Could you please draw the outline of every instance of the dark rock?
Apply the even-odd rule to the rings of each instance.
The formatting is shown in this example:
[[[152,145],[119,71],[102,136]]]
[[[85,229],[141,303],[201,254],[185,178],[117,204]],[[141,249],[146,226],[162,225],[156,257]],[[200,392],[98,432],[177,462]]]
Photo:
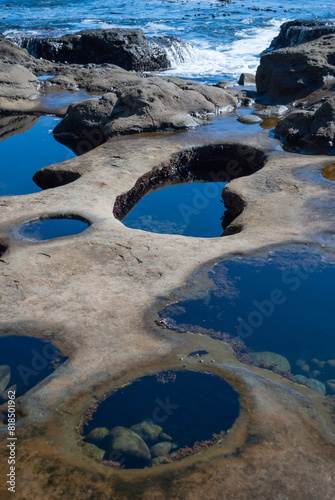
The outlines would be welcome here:
[[[335,34],[324,36],[316,40],[293,47],[280,49],[265,53],[261,58],[256,77],[257,90],[265,101],[280,103],[288,103],[306,97],[314,91],[321,88],[333,86],[335,82]]]
[[[37,58],[41,57],[48,60],[61,63],[80,64],[94,63],[99,64],[108,63],[115,64],[127,70],[146,71],[165,69],[171,67],[165,50],[156,43],[149,43],[141,29],[121,29],[117,28],[107,30],[88,30],[73,34],[65,35],[59,38],[46,38],[42,39],[34,38],[26,38],[21,41],[23,47],[27,49],[30,54]]]
[[[287,22],[281,26],[279,35],[273,39],[269,48],[271,50],[276,50],[282,48],[299,45],[319,38],[323,36],[335,33],[335,21],[324,20],[324,21],[300,19]]]
[[[284,139],[287,144],[291,146],[307,149],[323,148],[324,149],[333,148],[335,144],[335,97],[332,97],[322,104],[315,110],[297,110],[278,122],[275,131],[276,135]]]
[[[249,85],[255,85],[256,82],[255,75],[247,73],[242,73],[240,76],[238,83],[240,85],[246,86]]]

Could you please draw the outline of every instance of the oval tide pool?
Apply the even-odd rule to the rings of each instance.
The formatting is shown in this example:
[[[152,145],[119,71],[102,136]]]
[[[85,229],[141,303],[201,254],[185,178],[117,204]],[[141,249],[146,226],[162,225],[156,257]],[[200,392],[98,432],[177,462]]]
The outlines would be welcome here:
[[[197,452],[201,447],[207,447],[217,441],[234,423],[239,414],[239,395],[223,378],[211,374],[188,371],[170,371],[143,377],[115,392],[101,403],[84,429],[85,447],[90,454],[99,459],[112,462],[126,468],[141,468],[182,458],[191,452]]]
[[[166,234],[178,234],[186,236],[203,237],[220,237],[223,232],[221,221],[225,210],[221,194],[224,187],[227,183],[208,183],[194,183],[164,187],[158,191],[152,192],[144,196],[122,221],[124,225],[130,228]]]
[[[36,221],[25,224],[18,228],[17,233],[19,237],[29,240],[36,241],[48,240],[78,234],[82,232],[89,227],[89,224],[78,219],[62,218],[57,218],[53,219],[48,219]]]

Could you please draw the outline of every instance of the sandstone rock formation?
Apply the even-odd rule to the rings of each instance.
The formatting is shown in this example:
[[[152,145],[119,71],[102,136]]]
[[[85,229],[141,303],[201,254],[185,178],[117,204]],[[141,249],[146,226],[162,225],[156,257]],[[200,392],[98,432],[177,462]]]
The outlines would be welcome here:
[[[55,136],[62,140],[62,137],[85,138],[85,134],[97,131],[104,140],[109,137],[120,134],[128,134],[144,132],[181,130],[195,127],[201,124],[201,118],[210,113],[215,114],[223,110],[232,109],[237,103],[237,99],[226,91],[217,87],[213,87],[171,79],[165,80],[157,77],[143,78],[132,75],[129,82],[125,79],[121,86],[119,80],[113,86],[116,90],[103,95],[101,99],[92,99],[70,106],[62,122],[57,125],[54,131]]]

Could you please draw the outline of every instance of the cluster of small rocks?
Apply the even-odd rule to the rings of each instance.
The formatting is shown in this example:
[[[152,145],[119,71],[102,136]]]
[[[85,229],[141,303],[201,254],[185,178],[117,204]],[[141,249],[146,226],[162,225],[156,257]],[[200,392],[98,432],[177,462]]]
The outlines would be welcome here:
[[[268,367],[280,373],[285,372],[289,373],[299,371],[299,374],[293,375],[293,379],[297,382],[307,386],[324,395],[335,395],[335,360],[331,359],[327,361],[319,361],[318,359],[314,358],[309,361],[301,358],[295,362],[295,367],[293,370],[287,358],[277,353],[265,351],[263,352],[252,352],[248,354],[252,360],[252,364],[256,366]]]
[[[116,426],[110,430],[105,427],[98,427],[93,429],[85,436],[86,444],[86,450],[98,460],[106,460],[128,468],[135,468],[155,465],[161,463],[170,452],[178,447],[173,441],[173,438],[165,433],[162,427],[158,425],[148,418],[139,423],[128,428],[121,426]]]

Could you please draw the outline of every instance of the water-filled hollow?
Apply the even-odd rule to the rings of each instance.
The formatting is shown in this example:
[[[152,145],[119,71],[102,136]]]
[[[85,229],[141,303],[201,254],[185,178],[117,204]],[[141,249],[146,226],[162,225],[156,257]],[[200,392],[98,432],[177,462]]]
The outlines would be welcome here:
[[[0,144],[1,166],[0,196],[24,195],[37,192],[45,188],[39,182],[35,183],[35,179],[38,181],[39,176],[35,177],[37,171],[51,164],[62,162],[76,156],[70,150],[55,140],[51,131],[61,119],[50,116],[44,116],[40,117],[32,116],[11,116],[9,117],[1,117],[0,122]],[[46,187],[53,187],[70,182],[76,179],[68,177],[63,179],[59,177],[59,183]]]
[[[0,336],[0,406],[8,401],[8,390],[15,390],[15,394],[16,398],[20,397],[52,373],[60,364],[64,363],[67,358],[63,356],[59,350],[49,341],[33,337],[18,335],[10,335],[4,334]]]
[[[163,462],[167,463],[184,457],[206,448],[221,439],[226,431],[231,428],[239,414],[239,396],[232,387],[221,377],[206,373],[187,371],[169,371],[143,377],[113,393],[104,400],[83,427],[86,450],[95,457],[125,468],[142,468]]]
[[[335,394],[335,341],[334,316],[332,310],[333,284],[335,277],[335,259],[333,255],[320,253],[317,249],[309,250],[299,246],[293,246],[276,250],[272,252],[246,257],[233,257],[216,264],[208,275],[213,282],[213,288],[203,293],[203,298],[186,299],[166,307],[159,313],[161,325],[181,333],[200,333],[230,343],[241,361],[278,371],[292,380],[306,384],[324,394]]]
[[[238,177],[249,175],[263,167],[265,162],[265,155],[258,149],[237,144],[222,144],[197,148],[183,153],[169,165],[146,174],[139,179],[131,190],[117,198],[114,208],[114,216],[123,222],[126,227],[167,234],[181,234],[186,236],[205,237],[216,237],[221,236],[234,219],[243,211],[244,203],[240,197],[223,189],[227,183]]]
[[[80,218],[64,218],[59,217],[55,218],[49,218],[25,223],[15,230],[16,235],[21,239],[24,239],[32,241],[41,241],[75,235],[80,233],[89,227],[89,223],[87,221]]]

